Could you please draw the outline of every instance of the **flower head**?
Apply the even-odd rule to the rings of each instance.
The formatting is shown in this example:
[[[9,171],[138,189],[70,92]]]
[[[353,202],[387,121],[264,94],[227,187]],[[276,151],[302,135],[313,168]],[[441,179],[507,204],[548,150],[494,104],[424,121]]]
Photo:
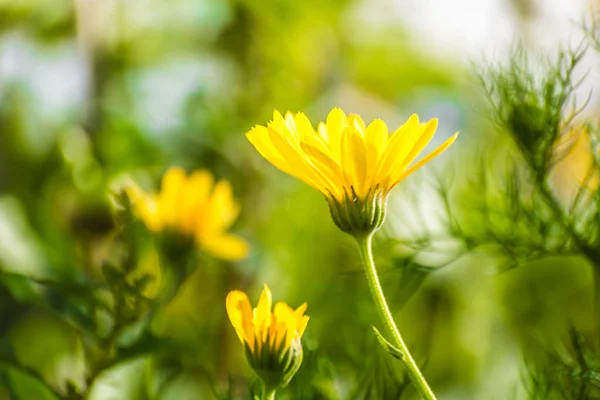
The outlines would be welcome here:
[[[295,310],[283,302],[277,302],[271,312],[272,298],[270,290],[265,283],[257,307],[252,309],[248,296],[243,292],[235,290],[228,294],[226,300],[226,307],[229,318],[239,338],[246,350],[247,359],[252,367],[268,388],[275,388],[287,384],[300,366],[302,359],[302,351],[301,338],[310,317],[303,315],[307,307],[306,302]]]
[[[156,194],[145,193],[138,186],[131,185],[125,189],[132,202],[136,214],[152,232],[171,231],[193,239],[199,247],[220,258],[231,260],[244,258],[248,252],[248,244],[240,238],[227,232],[228,228],[234,223],[239,213],[240,208],[233,198],[231,184],[224,180],[214,183],[214,179],[210,172],[203,170],[196,171],[188,176],[182,168],[172,166],[163,176],[160,193]]]
[[[245,135],[263,157],[281,170],[307,183],[322,193],[329,202],[334,221],[343,230],[349,233],[372,232],[380,226],[385,216],[385,204],[389,191],[408,176],[449,147],[457,137],[458,132],[421,160],[413,164],[416,158],[432,139],[437,128],[437,118],[420,124],[418,116],[413,114],[406,123],[390,134],[385,123],[380,120],[374,120],[367,126],[359,115],[346,115],[340,108],[334,108],[328,115],[326,122],[320,122],[315,130],[304,113],[293,114],[289,112],[283,117],[276,109],[272,120],[265,126],[255,126]]]

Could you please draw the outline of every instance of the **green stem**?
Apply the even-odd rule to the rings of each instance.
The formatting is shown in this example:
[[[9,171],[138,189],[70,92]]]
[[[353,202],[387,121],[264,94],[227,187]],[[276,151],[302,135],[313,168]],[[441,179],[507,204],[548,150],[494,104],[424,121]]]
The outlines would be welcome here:
[[[593,279],[593,284],[594,288],[593,297],[594,306],[593,310],[595,318],[596,323],[595,324],[595,328],[597,332],[598,339],[598,345],[600,345],[600,268],[596,265],[592,265]]]
[[[402,355],[402,359],[408,371],[409,376],[422,398],[428,400],[435,400],[436,398],[409,352],[393,319],[392,314],[387,304],[377,273],[372,253],[372,233],[363,237],[356,238],[363,263],[372,297],[376,304],[380,316],[389,335],[391,335],[393,343],[400,351]]]
[[[275,400],[275,395],[276,391],[275,389],[270,391],[265,390],[263,393],[262,400]]]

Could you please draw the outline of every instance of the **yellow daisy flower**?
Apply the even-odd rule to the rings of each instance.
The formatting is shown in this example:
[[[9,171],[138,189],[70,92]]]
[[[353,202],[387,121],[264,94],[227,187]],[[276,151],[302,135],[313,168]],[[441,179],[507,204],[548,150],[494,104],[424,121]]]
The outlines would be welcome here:
[[[196,171],[188,176],[182,168],[172,167],[166,171],[162,179],[161,190],[159,194],[151,194],[143,192],[140,188],[134,185],[127,186],[126,191],[132,202],[136,214],[152,232],[160,232],[170,230],[194,239],[198,246],[217,257],[228,260],[237,260],[246,257],[249,251],[247,243],[242,239],[226,231],[235,221],[240,212],[240,208],[233,198],[231,183],[224,180],[214,183],[214,178],[210,172],[203,170]]]
[[[265,126],[255,126],[245,135],[263,157],[281,170],[307,183],[322,193],[329,200],[334,220],[342,230],[351,233],[376,230],[383,221],[385,213],[385,201],[390,190],[415,171],[441,153],[453,143],[459,133],[454,135],[420,161],[412,164],[434,136],[438,123],[436,118],[421,124],[417,115],[413,114],[406,123],[390,134],[385,123],[376,119],[367,126],[359,115],[346,115],[340,108],[334,108],[329,114],[325,122],[319,123],[316,130],[304,113],[288,113],[284,117],[275,109],[272,121]]]
[[[252,309],[248,296],[243,292],[236,290],[230,292],[226,299],[226,307],[229,318],[239,338],[246,350],[247,359],[257,374],[261,378],[268,389],[274,389],[288,383],[299,367],[302,361],[302,353],[301,338],[306,328],[309,317],[304,315],[307,307],[306,302],[295,310],[283,302],[277,302],[271,312],[272,302],[271,290],[265,285],[256,308]]]

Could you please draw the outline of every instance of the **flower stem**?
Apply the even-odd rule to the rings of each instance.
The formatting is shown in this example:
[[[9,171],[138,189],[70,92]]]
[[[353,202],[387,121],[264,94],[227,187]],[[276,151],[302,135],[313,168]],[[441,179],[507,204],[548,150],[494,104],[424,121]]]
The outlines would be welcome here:
[[[422,398],[428,400],[435,400],[436,398],[409,352],[396,326],[391,312],[387,304],[377,273],[372,253],[372,233],[361,237],[356,238],[361,256],[364,266],[371,294],[375,302],[380,316],[389,335],[391,335],[393,344],[399,349],[402,355],[402,359],[408,371],[410,377],[412,381]]]
[[[275,396],[276,390],[274,389],[269,391],[265,390],[263,393],[262,400],[275,400]]]

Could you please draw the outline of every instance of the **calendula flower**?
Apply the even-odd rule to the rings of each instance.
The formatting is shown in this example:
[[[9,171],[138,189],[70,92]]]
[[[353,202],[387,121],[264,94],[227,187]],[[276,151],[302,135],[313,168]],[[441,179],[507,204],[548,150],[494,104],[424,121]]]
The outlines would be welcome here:
[[[240,208],[233,198],[231,185],[228,181],[222,180],[215,183],[211,173],[204,170],[195,171],[188,176],[182,168],[172,166],[163,176],[160,193],[156,194],[145,193],[138,186],[131,185],[125,189],[131,200],[135,213],[152,232],[171,231],[189,238],[193,238],[197,246],[220,258],[228,260],[237,260],[245,257],[248,253],[248,245],[244,240],[232,234],[228,233],[228,229],[235,221],[240,212]]]
[[[458,132],[420,161],[413,163],[434,136],[438,123],[436,118],[421,124],[417,115],[412,115],[407,122],[390,134],[385,123],[376,119],[367,126],[359,115],[346,115],[340,108],[334,108],[329,114],[325,122],[319,123],[316,130],[304,113],[287,113],[285,118],[275,109],[272,121],[265,126],[256,126],[245,134],[261,155],[279,169],[307,183],[322,193],[328,200],[334,221],[343,231],[353,234],[374,232],[383,222],[387,196],[390,190],[415,171],[441,153],[454,142]]]
[[[246,351],[246,356],[249,363],[263,383],[267,392],[273,392],[279,387],[285,386],[292,378],[302,363],[302,351],[301,338],[310,317],[303,315],[307,307],[306,302],[295,310],[283,302],[277,302],[271,312],[272,302],[271,291],[265,283],[257,307],[252,309],[248,296],[243,292],[236,290],[230,292],[226,299],[226,307],[229,318],[236,332]]]

